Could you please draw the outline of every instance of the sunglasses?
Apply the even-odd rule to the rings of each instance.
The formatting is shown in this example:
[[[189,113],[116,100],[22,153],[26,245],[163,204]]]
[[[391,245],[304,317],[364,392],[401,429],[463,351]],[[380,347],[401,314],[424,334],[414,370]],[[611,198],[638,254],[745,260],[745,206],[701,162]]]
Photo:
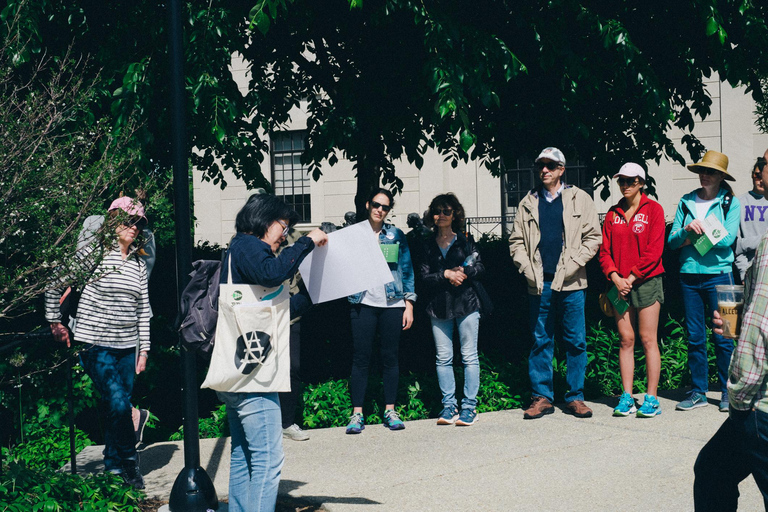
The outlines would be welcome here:
[[[135,216],[129,218],[124,221],[120,222],[121,226],[130,227],[136,226],[141,232],[147,225],[147,221],[143,217]]]
[[[698,173],[710,176],[713,175],[720,173],[718,170],[706,167],[702,167],[698,169]]]
[[[283,237],[285,238],[289,234],[290,228],[286,223],[281,220],[278,219],[277,222],[283,227],[282,236]]]
[[[392,208],[391,205],[382,204],[372,200],[371,205],[372,210],[374,210],[380,208],[385,212],[389,212]]]
[[[636,178],[629,178],[619,177],[617,180],[619,186],[626,186],[628,187],[633,186],[638,182]]]
[[[548,170],[552,171],[562,166],[560,164],[556,162],[546,162],[548,163],[540,162],[536,162],[535,166],[537,170],[542,170],[545,166]]]
[[[436,208],[432,210],[432,214],[435,215],[439,215],[441,214],[447,217],[451,216],[453,214],[453,210],[450,208]]]

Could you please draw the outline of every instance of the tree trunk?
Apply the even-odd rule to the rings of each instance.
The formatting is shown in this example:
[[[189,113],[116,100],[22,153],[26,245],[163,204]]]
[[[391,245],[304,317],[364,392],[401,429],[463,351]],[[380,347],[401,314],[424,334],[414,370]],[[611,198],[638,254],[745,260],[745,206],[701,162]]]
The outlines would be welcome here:
[[[369,196],[375,189],[379,187],[379,168],[364,156],[358,159],[356,163],[357,175],[357,186],[355,200],[355,208],[358,222],[367,219],[368,213],[366,207],[366,203]]]

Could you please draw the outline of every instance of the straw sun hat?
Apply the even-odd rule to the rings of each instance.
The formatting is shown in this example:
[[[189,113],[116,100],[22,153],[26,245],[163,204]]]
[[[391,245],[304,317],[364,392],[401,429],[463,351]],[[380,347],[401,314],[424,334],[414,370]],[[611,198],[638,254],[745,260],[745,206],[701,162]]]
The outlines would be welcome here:
[[[735,181],[735,178],[729,174],[727,169],[729,160],[725,154],[711,150],[706,152],[701,161],[697,163],[688,165],[687,167],[690,171],[698,174],[701,167],[704,167],[716,170],[723,173],[725,180]]]

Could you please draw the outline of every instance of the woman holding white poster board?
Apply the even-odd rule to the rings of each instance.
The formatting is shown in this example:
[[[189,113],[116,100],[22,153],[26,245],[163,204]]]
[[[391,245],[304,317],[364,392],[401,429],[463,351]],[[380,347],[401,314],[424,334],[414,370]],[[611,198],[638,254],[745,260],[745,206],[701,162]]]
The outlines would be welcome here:
[[[353,361],[350,385],[353,412],[346,430],[346,434],[360,434],[365,427],[363,405],[368,379],[369,367],[374,339],[378,333],[381,343],[385,408],[383,424],[391,430],[401,430],[406,427],[394,409],[399,377],[399,344],[401,331],[409,329],[413,322],[413,303],[416,299],[414,284],[414,273],[407,241],[403,231],[384,221],[394,205],[394,197],[389,190],[381,188],[372,193],[366,204],[371,237],[375,237],[378,241],[392,274],[392,282],[349,296],[351,307],[350,315],[353,340]]]
[[[670,249],[682,248],[680,252],[680,277],[688,335],[688,356],[692,382],[692,388],[688,397],[676,406],[677,410],[689,410],[707,405],[708,375],[705,316],[708,310],[710,314],[718,307],[716,285],[733,284],[731,272],[734,255],[732,245],[738,233],[740,204],[726,180],[735,181],[727,171],[728,159],[726,155],[715,151],[707,151],[701,162],[687,166],[690,171],[699,175],[701,188],[683,196],[678,206],[668,241]],[[733,347],[733,341],[713,333],[718,377],[721,392],[720,411],[728,412],[727,380],[729,363]]]

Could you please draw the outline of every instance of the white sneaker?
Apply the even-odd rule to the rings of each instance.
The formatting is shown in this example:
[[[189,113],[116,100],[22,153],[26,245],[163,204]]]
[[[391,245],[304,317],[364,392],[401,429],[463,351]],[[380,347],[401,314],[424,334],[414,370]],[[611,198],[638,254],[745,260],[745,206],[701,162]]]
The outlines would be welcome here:
[[[310,437],[307,432],[303,430],[296,424],[292,424],[292,425],[288,427],[283,429],[283,437],[297,441],[304,441],[309,440]]]

